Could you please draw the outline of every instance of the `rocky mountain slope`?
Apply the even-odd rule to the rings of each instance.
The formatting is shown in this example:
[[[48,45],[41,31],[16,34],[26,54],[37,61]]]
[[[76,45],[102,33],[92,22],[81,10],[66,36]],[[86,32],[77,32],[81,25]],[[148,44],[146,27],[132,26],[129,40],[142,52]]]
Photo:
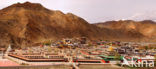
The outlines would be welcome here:
[[[30,45],[36,43],[42,42],[46,40],[54,40],[63,38],[78,37],[87,37],[91,39],[95,39],[92,37],[97,37],[101,35],[96,33],[99,33],[99,31],[97,27],[93,25],[91,25],[83,19],[71,13],[69,13],[65,14],[60,11],[56,11],[47,9],[45,8],[41,5],[36,3],[32,3],[26,2],[26,3],[19,4],[21,3],[14,4],[1,10],[0,11],[0,38],[1,46],[5,45],[10,44],[18,46],[23,46]]]
[[[109,21],[101,23],[99,23],[93,24],[101,28],[106,29],[112,30],[113,33],[114,31],[114,36],[118,38],[119,39],[123,38],[124,39],[127,41],[129,40],[134,41],[142,41],[149,42],[147,41],[152,42],[156,42],[156,23],[150,20],[138,21],[127,20],[123,21],[122,20],[118,21]]]
[[[89,39],[95,40],[100,39],[110,40],[137,41],[143,41],[143,39],[154,41],[155,35],[156,35],[155,30],[155,24],[152,22],[147,22],[145,21],[144,23],[131,21],[117,21],[119,22],[114,21],[106,22],[107,23],[89,24],[88,22],[81,18],[71,13],[69,13],[65,14],[60,11],[50,10],[45,8],[41,5],[37,3],[33,3],[27,2],[25,3],[20,3],[14,4],[5,8],[1,10],[0,11],[0,46],[7,46],[10,44],[14,46],[14,47],[29,46],[34,45],[32,44],[43,42],[47,40],[58,40],[62,38],[67,38],[82,37],[86,37]]]

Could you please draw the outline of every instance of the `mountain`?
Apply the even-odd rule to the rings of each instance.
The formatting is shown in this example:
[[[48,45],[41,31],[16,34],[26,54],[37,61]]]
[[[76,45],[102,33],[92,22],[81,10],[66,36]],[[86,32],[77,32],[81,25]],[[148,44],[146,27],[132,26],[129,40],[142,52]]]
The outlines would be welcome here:
[[[156,42],[156,23],[154,21],[148,20],[141,21],[126,20],[122,20],[118,21],[110,21],[93,24],[101,28],[106,29],[113,30],[110,32],[112,32],[115,34],[111,36],[115,36],[115,38],[119,38],[117,39],[121,40],[119,39],[129,41],[129,40],[132,41],[139,41],[152,42]]]
[[[102,35],[96,33],[99,33],[99,28],[98,28],[95,26],[88,23],[88,22],[81,18],[71,13],[69,13],[65,14],[60,11],[56,11],[47,9],[45,8],[41,5],[37,3],[34,3],[26,2],[24,3],[20,3],[14,4],[5,8],[1,10],[0,11],[0,39],[0,46],[9,45],[7,44],[15,45],[15,47],[25,46],[29,46],[29,45],[42,42],[48,40],[57,40],[62,38],[79,37],[86,37],[90,39],[95,39],[92,37],[97,37]]]
[[[156,11],[147,11],[149,12],[144,12],[136,13],[129,17],[127,19],[139,21],[144,20],[149,20],[156,21]]]
[[[55,41],[64,38],[65,38],[86,37],[91,40],[97,40],[101,39],[108,40],[112,40],[131,41],[155,41],[155,34],[156,36],[155,29],[155,23],[151,21],[136,22],[134,21],[111,21],[102,23],[94,24],[90,24],[86,21],[80,17],[77,16],[71,13],[66,14],[60,11],[51,10],[44,8],[41,4],[35,3],[26,2],[24,3],[17,3],[0,10],[0,39],[0,47],[3,46],[7,46],[10,44],[15,48],[23,47],[27,46],[31,46],[37,43],[41,43],[45,41],[51,40]]]

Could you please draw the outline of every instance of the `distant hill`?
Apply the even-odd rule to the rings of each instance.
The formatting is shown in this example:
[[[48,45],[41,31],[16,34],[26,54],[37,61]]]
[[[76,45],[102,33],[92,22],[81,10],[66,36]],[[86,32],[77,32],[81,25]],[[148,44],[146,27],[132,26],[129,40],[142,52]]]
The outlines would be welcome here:
[[[155,30],[156,26],[154,22],[150,21],[134,22],[136,21],[112,21],[101,23],[94,24],[90,24],[82,18],[70,13],[65,14],[60,11],[56,11],[47,9],[42,6],[41,4],[35,3],[26,2],[24,3],[17,3],[0,10],[0,46],[8,46],[8,44],[14,45],[14,47],[29,46],[34,45],[32,44],[43,42],[47,40],[58,40],[62,38],[68,38],[83,37],[87,37],[88,39],[95,40],[103,39],[106,40],[113,40],[132,41],[155,41],[155,37],[156,35]]]
[[[154,21],[148,20],[140,21],[124,20],[125,21],[119,20],[121,21],[110,21],[98,23],[93,24],[96,25],[96,26],[101,28],[104,29],[108,29],[110,30],[112,34],[109,36],[111,36],[120,40],[133,41],[139,41],[152,42],[156,42],[156,23]]]

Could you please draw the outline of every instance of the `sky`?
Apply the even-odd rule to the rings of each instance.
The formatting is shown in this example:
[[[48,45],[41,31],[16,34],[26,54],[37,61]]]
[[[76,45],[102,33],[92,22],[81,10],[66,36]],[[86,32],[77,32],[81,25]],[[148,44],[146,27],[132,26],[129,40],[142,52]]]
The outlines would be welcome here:
[[[90,23],[105,22],[105,21],[116,20],[126,20],[124,19],[133,20],[156,20],[156,0],[0,0],[0,9],[1,9],[8,6],[18,2],[22,3],[26,1],[32,2],[35,3],[40,3],[45,7],[52,10],[60,10],[65,13],[67,13],[69,12],[74,14],[83,18]]]

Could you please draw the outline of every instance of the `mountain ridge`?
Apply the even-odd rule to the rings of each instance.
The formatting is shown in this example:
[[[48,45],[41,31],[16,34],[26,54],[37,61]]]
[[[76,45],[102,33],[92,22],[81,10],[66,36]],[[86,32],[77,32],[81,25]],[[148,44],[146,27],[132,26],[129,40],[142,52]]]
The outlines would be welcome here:
[[[64,14],[64,13],[60,11],[48,10],[43,7],[42,6],[37,4],[26,2],[27,3],[19,4],[21,3],[14,4],[8,7],[1,10],[0,11],[0,25],[4,33],[9,34],[7,35],[11,37],[7,37],[8,41],[9,42],[4,43],[5,44],[12,44],[20,47],[21,46],[31,45],[33,43],[38,43],[42,42],[46,40],[54,40],[62,38],[79,37],[85,36],[89,38],[91,38],[94,36],[98,36],[98,35],[94,33],[98,32],[94,29],[90,27],[94,27],[93,26],[83,19],[71,13]],[[39,9],[30,9],[31,4],[35,8],[39,6]],[[5,36],[4,34],[0,34],[0,35]],[[4,41],[4,39],[1,39],[1,41]],[[28,8],[27,6],[28,4]],[[0,32],[2,32],[1,30]],[[41,8],[43,9],[40,9]],[[2,44],[3,45],[3,42]]]
[[[63,12],[59,11],[51,10],[44,8],[41,4],[37,3],[33,3],[27,2],[25,3],[20,3],[14,4],[5,8],[1,10],[0,11],[0,28],[1,26],[0,33],[0,42],[1,42],[0,46],[7,46],[10,44],[14,46],[15,48],[27,46],[31,46],[36,43],[41,43],[47,40],[58,40],[64,38],[69,38],[86,37],[91,40],[102,40],[100,39],[107,40],[112,40],[131,41],[144,41],[145,38],[147,42],[149,39],[153,37],[151,36],[155,36],[155,32],[150,35],[149,34],[154,31],[152,31],[150,32],[151,29],[153,29],[152,25],[148,25],[144,27],[150,26],[150,29],[146,28],[145,32],[146,31],[148,30],[149,32],[148,33],[144,33],[143,34],[144,30],[142,31],[139,29],[131,29],[136,27],[133,21],[124,21],[114,22],[118,24],[114,24],[113,22],[109,22],[106,26],[106,23],[98,24],[90,24],[85,20],[82,18],[71,13],[64,14]],[[138,26],[144,26],[138,22],[137,25]],[[148,23],[148,24],[153,22],[146,21],[148,22],[144,22],[145,24]],[[154,39],[155,37],[150,41],[155,41]],[[124,23],[129,23],[127,24],[122,24]]]
[[[155,38],[156,34],[156,23],[154,21],[148,20],[140,21],[126,20],[121,20],[119,21],[109,21],[101,23],[96,23],[95,25],[102,28],[106,28],[114,30],[120,30],[121,31],[122,30],[123,31],[129,32],[132,31],[130,32],[134,31],[141,34],[142,36],[149,39],[154,38]]]

